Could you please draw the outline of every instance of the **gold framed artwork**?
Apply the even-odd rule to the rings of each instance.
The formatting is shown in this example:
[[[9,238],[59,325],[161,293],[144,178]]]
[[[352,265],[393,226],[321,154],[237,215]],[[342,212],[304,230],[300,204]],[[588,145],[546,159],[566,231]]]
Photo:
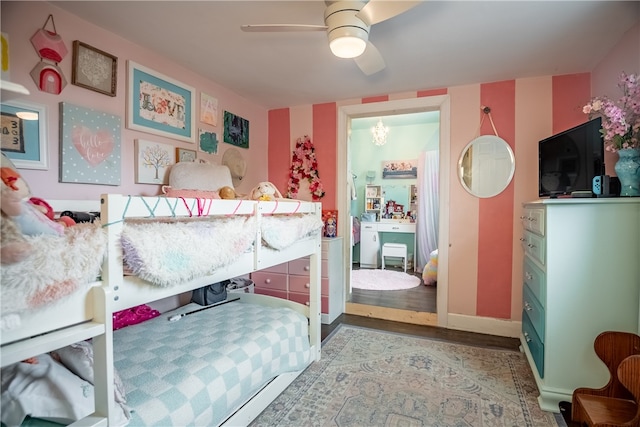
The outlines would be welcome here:
[[[117,57],[80,41],[76,40],[73,43],[72,80],[72,84],[110,96],[115,97],[117,89]]]
[[[197,154],[195,150],[186,149],[178,147],[176,149],[176,162],[195,162],[196,160]]]

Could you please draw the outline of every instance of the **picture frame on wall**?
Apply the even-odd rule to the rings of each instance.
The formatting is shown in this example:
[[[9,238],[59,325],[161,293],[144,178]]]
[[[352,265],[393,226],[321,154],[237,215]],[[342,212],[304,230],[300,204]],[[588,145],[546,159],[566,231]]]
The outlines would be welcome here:
[[[224,142],[243,148],[249,148],[249,121],[241,117],[227,111],[224,111],[224,125],[223,138]]]
[[[115,97],[117,89],[117,72],[118,58],[104,51],[77,40],[73,41],[72,70],[72,84],[87,89],[110,96]]]
[[[214,97],[205,93],[200,93],[200,122],[213,126],[217,126],[218,117],[218,100]]]
[[[116,186],[121,184],[121,117],[92,109],[64,102],[60,102],[60,163],[60,182],[71,183],[110,185]]]
[[[140,139],[135,140],[136,160],[136,183],[145,184],[168,184],[169,180],[169,171],[172,165],[176,163],[175,148],[171,145]]]
[[[199,128],[199,136],[198,147],[200,151],[210,154],[217,154],[218,152],[219,141],[218,141],[216,133],[207,131]]]
[[[400,160],[382,161],[382,178],[387,179],[391,178],[400,179],[413,179],[417,178],[417,168],[418,162],[417,158],[412,160]]]
[[[176,162],[194,162],[196,161],[197,153],[195,150],[186,149],[178,147],[176,149]]]
[[[0,110],[1,126],[0,138],[2,152],[12,161],[16,168],[47,170],[49,166],[48,162],[47,121],[46,106],[19,101],[1,102]]]
[[[195,89],[183,83],[129,60],[127,61],[128,69],[127,100],[127,117],[126,124],[127,128],[187,142],[194,143],[196,131],[195,124]]]

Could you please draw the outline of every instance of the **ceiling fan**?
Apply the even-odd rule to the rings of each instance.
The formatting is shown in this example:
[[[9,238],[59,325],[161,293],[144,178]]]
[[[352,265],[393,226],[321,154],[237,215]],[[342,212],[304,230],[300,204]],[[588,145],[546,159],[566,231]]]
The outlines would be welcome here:
[[[384,69],[386,65],[379,51],[368,39],[371,26],[378,23],[392,18],[418,5],[421,1],[383,0],[369,0],[368,2],[360,1],[326,1],[327,7],[324,13],[324,25],[292,24],[254,24],[242,25],[241,29],[246,32],[287,32],[310,31],[326,31],[329,41],[330,49],[334,55],[343,58],[353,58],[360,69],[367,75],[372,75]]]

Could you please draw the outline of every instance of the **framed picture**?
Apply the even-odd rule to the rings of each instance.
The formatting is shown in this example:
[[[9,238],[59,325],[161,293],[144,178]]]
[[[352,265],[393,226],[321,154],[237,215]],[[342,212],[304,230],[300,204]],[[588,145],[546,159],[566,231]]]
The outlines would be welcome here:
[[[224,129],[223,138],[224,142],[243,148],[249,148],[249,121],[227,111],[224,111]]]
[[[188,142],[195,143],[195,90],[191,87],[140,65],[128,60],[127,128]]]
[[[111,185],[121,185],[121,118],[115,115],[63,102],[60,106],[60,147],[61,151],[60,182]]]
[[[16,168],[29,169],[48,169],[47,131],[46,127],[47,119],[45,106],[15,101],[2,102],[0,109],[1,123],[0,139],[2,152],[12,161]]]
[[[73,43],[72,78],[72,84],[110,96],[115,97],[117,88],[117,57],[75,39]]]
[[[201,93],[200,98],[200,121],[203,123],[208,124],[213,126],[217,126],[218,106],[218,100],[215,98],[205,93]]]
[[[417,168],[418,160],[417,159],[413,160],[384,161],[382,161],[382,178],[390,178],[413,179],[417,178]]]
[[[191,150],[178,147],[176,149],[176,158],[177,162],[194,162],[196,159],[197,154],[195,150]]]
[[[135,141],[136,149],[136,183],[149,184],[168,184],[170,166],[174,164],[176,160],[174,146],[145,140],[139,139]]]
[[[199,140],[198,147],[200,151],[205,152],[211,154],[217,154],[218,150],[218,145],[217,134],[212,132],[207,131],[199,128]]]

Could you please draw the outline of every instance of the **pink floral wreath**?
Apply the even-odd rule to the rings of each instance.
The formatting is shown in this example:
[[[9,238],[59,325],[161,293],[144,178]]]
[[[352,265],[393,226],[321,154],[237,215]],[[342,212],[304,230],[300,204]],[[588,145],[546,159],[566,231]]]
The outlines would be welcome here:
[[[322,184],[317,171],[318,166],[314,146],[309,137],[307,135],[297,139],[295,151],[293,151],[292,162],[290,171],[286,198],[296,199],[298,193],[301,180],[308,180],[309,186],[313,201],[319,201],[325,194]]]

